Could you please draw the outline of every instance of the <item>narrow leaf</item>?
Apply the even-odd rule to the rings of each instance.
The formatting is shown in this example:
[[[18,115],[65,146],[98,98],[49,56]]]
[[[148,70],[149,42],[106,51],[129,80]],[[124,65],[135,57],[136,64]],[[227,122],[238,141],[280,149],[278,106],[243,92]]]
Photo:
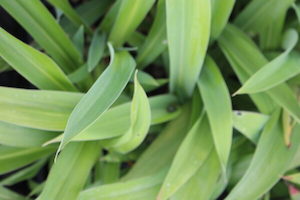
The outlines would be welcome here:
[[[2,28],[0,28],[0,56],[10,64],[11,66],[28,80],[39,88],[42,89],[47,89],[66,90],[75,91],[76,89],[68,79],[67,77],[56,64],[53,60],[44,54],[38,51],[26,44],[17,39],[11,35]]]
[[[88,71],[91,72],[97,65],[101,59],[103,55],[106,43],[106,36],[104,33],[100,33],[98,29],[94,34],[92,39],[90,48],[88,52],[88,58],[87,62],[88,66]]]
[[[187,2],[180,0],[166,0],[167,20],[167,34],[169,50],[170,64],[170,90],[177,93],[181,98],[185,98],[191,96],[196,84],[205,56],[209,40],[210,32],[211,10],[211,0],[191,0]]]
[[[207,59],[204,65],[203,70],[199,79],[198,84],[200,91],[204,104],[205,109],[207,113],[210,125],[212,132],[214,142],[224,173],[225,171],[231,147],[232,139],[232,107],[231,102],[230,95],[225,82],[218,68],[214,62],[211,58],[207,57]]]
[[[261,136],[256,149],[254,156],[248,169],[244,176],[229,194],[225,199],[228,200],[236,200],[240,199],[247,200],[251,200],[256,199],[260,197],[272,187],[280,178],[284,174],[295,155],[298,147],[300,143],[300,134],[294,134],[293,140],[293,144],[290,149],[286,147],[282,138],[282,130],[280,126],[279,119],[279,114],[278,109],[272,116],[268,122]],[[299,131],[300,126],[296,125],[295,132]]]
[[[300,73],[300,69],[297,64],[300,62],[299,55],[295,53],[296,54],[291,54],[291,51],[295,46],[298,40],[298,33],[294,30],[290,30],[285,34],[286,40],[290,40],[286,46],[286,51],[276,58],[264,66],[248,79],[243,85],[235,94],[251,93],[255,93],[265,91],[275,86]]]
[[[166,11],[165,0],[159,0],[157,4],[157,9],[155,18],[153,23],[147,36],[145,41],[144,42],[138,50],[138,55],[136,60],[138,68],[143,68],[150,64],[152,62],[166,49],[167,45],[166,36],[167,38],[166,27]]]
[[[135,67],[135,62],[128,52],[123,51],[115,54],[112,59],[111,64],[107,68],[101,75],[90,89],[81,99],[72,112],[70,116],[64,133],[64,137],[61,143],[62,148],[75,136],[86,129],[90,126],[111,106],[121,93],[125,87],[131,76]]]
[[[8,12],[21,24],[47,53],[52,57],[65,72],[70,72],[80,66],[81,62],[79,53],[75,47],[59,25],[57,23],[51,14],[43,4],[40,0],[34,0],[26,1],[20,0],[10,1],[4,0],[0,0],[0,5]]]
[[[118,10],[118,12],[109,36],[109,41],[113,43],[113,45],[118,47],[123,45],[123,44],[134,31],[142,21],[155,2],[155,0],[139,1],[141,0],[124,0],[120,1],[120,6]]]
[[[205,161],[213,148],[213,142],[210,134],[210,130],[208,121],[204,115],[200,116],[186,136],[179,148],[172,163],[171,167],[164,181],[157,198],[159,200],[165,200],[172,196],[177,190],[181,187],[196,173],[199,168]]]
[[[130,127],[126,133],[119,138],[108,141],[108,144],[104,146],[111,147],[112,150],[122,153],[126,153],[133,150],[141,144],[145,138],[148,132],[151,122],[151,111],[147,96],[145,92],[139,82],[137,78],[137,72],[136,70],[134,81],[134,94],[131,106],[130,123]]]
[[[62,152],[57,161],[53,166],[49,174],[44,188],[37,200],[62,199],[77,199],[77,198],[85,183],[92,167],[100,153],[100,150],[98,142],[83,142],[81,143],[75,143],[71,144]]]
[[[269,117],[266,115],[254,112],[244,111],[234,111],[233,114],[233,125],[236,130],[237,130],[250,140],[255,144],[257,143],[260,135],[260,133],[267,121],[268,121]]]

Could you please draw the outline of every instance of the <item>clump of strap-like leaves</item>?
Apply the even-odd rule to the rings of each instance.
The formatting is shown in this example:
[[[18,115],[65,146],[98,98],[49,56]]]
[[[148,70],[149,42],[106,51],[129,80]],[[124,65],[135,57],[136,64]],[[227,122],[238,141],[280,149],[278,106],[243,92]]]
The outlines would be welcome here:
[[[298,43],[300,8],[295,0],[89,0],[74,2],[67,0],[0,0],[1,7],[22,26],[33,39],[31,43],[25,43],[0,27],[0,64],[1,74],[13,69],[38,89],[23,89],[0,87],[0,176],[0,199],[13,200],[37,199],[42,200],[207,200],[215,199],[236,200],[300,199],[300,193],[300,108],[299,104],[300,68],[300,49]],[[20,187],[20,183],[29,192],[21,194],[13,188]]]

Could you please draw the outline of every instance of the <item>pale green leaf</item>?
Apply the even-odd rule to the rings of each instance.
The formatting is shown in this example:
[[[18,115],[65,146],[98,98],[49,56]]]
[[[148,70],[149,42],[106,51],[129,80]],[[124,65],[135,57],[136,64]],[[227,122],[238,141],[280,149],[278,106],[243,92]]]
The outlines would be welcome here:
[[[30,34],[39,44],[52,57],[65,72],[70,72],[80,66],[81,61],[80,59],[80,55],[76,48],[68,37],[57,23],[51,14],[43,4],[40,0],[32,0],[28,1],[20,0],[10,1],[4,0],[0,0],[0,5],[14,17]]]
[[[75,136],[89,127],[111,106],[121,93],[125,87],[131,76],[135,67],[135,62],[128,52],[122,51],[124,52],[119,52],[114,55],[110,64],[107,68],[101,75],[90,89],[81,99],[72,112],[70,116],[65,130],[63,139],[61,143],[62,148]]]
[[[272,116],[265,127],[261,136],[258,143],[255,153],[250,165],[245,174],[225,199],[228,200],[251,200],[256,199],[260,197],[277,183],[282,175],[283,175],[292,161],[295,155],[297,150],[300,143],[300,136],[299,134],[293,134],[293,143],[291,147],[287,148],[283,141],[282,134],[282,130],[280,126],[279,119],[279,114],[278,109]],[[297,125],[294,131],[296,133],[299,131],[300,126]]]
[[[122,200],[151,200],[155,199],[155,197],[163,180],[164,174],[165,176],[165,171],[164,171],[151,176],[145,176],[141,178],[138,178],[126,181],[118,182],[113,184],[109,184],[101,186],[88,189],[80,193],[78,200]]]
[[[80,93],[75,93],[54,91],[32,90],[19,89],[3,87],[0,87],[0,119],[1,121],[27,127],[41,129],[45,130],[60,131],[64,130],[67,120],[71,112],[75,106],[79,101],[83,95]]]
[[[10,64],[11,66],[28,80],[36,86],[41,89],[45,89],[68,90],[75,91],[76,89],[72,84],[64,73],[56,64],[53,60],[44,54],[17,39],[11,35],[2,28],[0,28],[0,56]]]
[[[224,173],[225,171],[231,147],[232,139],[232,107],[231,102],[230,95],[225,82],[220,71],[217,66],[211,58],[207,56],[207,58],[200,76],[198,83],[198,87],[203,100],[205,109],[207,113],[211,129],[216,150],[218,154]]]
[[[67,200],[77,199],[79,193],[83,188],[91,169],[100,153],[100,148],[98,142],[83,142],[79,143],[75,143],[68,145],[59,157],[52,167],[43,190],[37,200],[62,199],[60,200],[66,199]]]
[[[145,176],[149,176],[158,173],[161,169],[166,168],[170,166],[175,155],[177,150],[185,136],[188,129],[188,124],[191,110],[188,106],[184,106],[182,113],[179,117],[168,124],[162,131],[158,137],[144,152],[140,157],[133,167],[129,172],[122,180],[129,180]],[[155,163],[155,165],[152,164]]]
[[[122,153],[128,153],[136,148],[142,143],[146,136],[148,132],[151,122],[151,110],[149,102],[146,94],[139,82],[137,76],[137,72],[136,70],[134,81],[134,95],[131,104],[130,122],[130,126],[126,133],[119,138],[113,139],[105,144],[105,146],[114,151]]]
[[[120,3],[118,11],[112,28],[109,37],[109,41],[114,45],[118,47],[123,45],[123,44],[130,36],[135,30],[145,17],[148,12],[152,7],[155,2],[155,0],[140,1],[141,0],[123,0],[118,2],[120,2]]]
[[[45,163],[46,159],[40,159],[42,160],[38,161],[30,166],[17,172],[13,174],[8,177],[7,177],[0,181],[0,185],[4,185],[8,186],[16,184],[19,182],[33,178],[41,169]]]
[[[166,11],[165,0],[159,0],[157,4],[157,9],[155,18],[153,23],[148,34],[148,35],[143,43],[138,49],[138,55],[136,59],[137,65],[139,68],[143,68],[150,64],[152,62],[166,49],[167,45],[166,36],[167,38],[166,27]]]
[[[211,38],[213,39],[217,39],[218,37],[222,32],[227,23],[233,8],[235,4],[235,0],[212,0],[211,3],[212,14],[211,31]]]
[[[180,0],[166,0],[167,20],[167,37],[169,50],[170,64],[170,90],[177,93],[181,98],[185,98],[191,96],[194,89],[203,64],[209,40],[210,33],[211,9],[211,0],[189,0],[188,2]]]
[[[60,134],[56,132],[45,131],[18,126],[4,122],[0,121],[0,144],[8,146],[17,147],[35,147],[42,146],[45,142],[50,140],[54,138]]]
[[[29,164],[33,162],[51,154],[55,152],[55,148],[53,147],[43,147],[23,148],[19,148],[3,146],[0,146],[0,174],[4,174],[12,171]]]
[[[267,115],[262,114],[254,112],[244,111],[234,111],[233,114],[233,125],[236,130],[237,130],[254,143],[256,144],[258,141],[260,134],[261,131],[269,118]]]
[[[46,0],[49,2],[54,6],[57,8],[59,8],[69,19],[71,21],[78,27],[81,27],[79,26],[84,25],[87,30],[90,31],[91,31],[90,29],[81,18],[81,16],[74,10],[69,1],[70,0]]]
[[[26,198],[8,189],[4,187],[0,186],[0,199],[3,200],[26,200]]]
[[[285,44],[286,48],[286,51],[276,58],[264,66],[260,69],[246,81],[243,85],[235,94],[251,93],[255,93],[265,91],[279,84],[300,73],[300,69],[298,65],[300,61],[299,54],[295,53],[290,53],[295,46],[298,40],[298,33],[294,30],[290,30],[285,34],[287,44]]]
[[[208,157],[213,148],[213,142],[208,121],[206,116],[201,115],[190,130],[180,146],[175,156],[171,166],[160,190],[157,200],[166,200],[170,197],[192,177],[194,176],[197,171],[203,164]]]
[[[97,65],[101,59],[103,55],[106,44],[106,37],[105,33],[100,33],[99,30],[96,30],[94,34],[92,39],[90,49],[89,47],[87,62],[88,67],[88,71],[91,72]]]
[[[181,187],[170,199],[171,200],[195,199],[202,200],[208,200],[212,199],[213,193],[214,191],[220,175],[222,172],[221,167],[217,153],[213,150],[209,155],[208,157],[203,164],[197,171],[189,180],[186,184]]]

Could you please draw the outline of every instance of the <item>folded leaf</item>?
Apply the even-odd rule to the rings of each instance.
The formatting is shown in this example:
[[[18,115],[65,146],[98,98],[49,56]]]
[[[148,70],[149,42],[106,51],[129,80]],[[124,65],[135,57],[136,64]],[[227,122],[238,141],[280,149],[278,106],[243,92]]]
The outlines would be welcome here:
[[[130,122],[130,126],[126,133],[119,138],[113,139],[104,144],[104,146],[121,153],[127,153],[135,149],[142,143],[146,136],[148,132],[151,122],[151,111],[147,96],[145,92],[139,82],[137,76],[137,72],[136,70],[134,81],[134,95],[131,104]]]
[[[171,92],[175,92],[182,98],[186,98],[191,96],[196,84],[205,56],[209,40],[210,32],[211,10],[211,0],[191,0],[187,1],[177,0],[166,0],[167,20],[167,34],[170,62],[170,88]]]
[[[135,62],[128,52],[122,51],[124,52],[119,52],[114,55],[110,64],[107,68],[101,75],[90,89],[81,99],[72,112],[68,120],[67,124],[61,144],[62,149],[72,138],[85,130],[89,127],[111,106],[121,93],[127,84],[135,67]]]
[[[118,2],[120,2],[118,12],[114,21],[114,24],[112,28],[109,36],[109,40],[113,45],[118,47],[123,45],[123,44],[134,31],[142,21],[145,17],[148,12],[152,7],[155,2],[155,0],[140,1],[141,0],[123,0]]]
[[[80,55],[76,48],[71,41],[67,36],[62,29],[57,23],[54,18],[40,0],[34,0],[26,1],[20,0],[10,1],[4,0],[0,0],[0,5],[8,12],[22,25],[47,53],[52,57],[65,72],[70,72],[72,71],[81,65]]]
[[[225,172],[228,159],[231,147],[232,139],[232,107],[231,102],[230,95],[225,82],[223,78],[221,73],[213,60],[209,56],[207,58],[198,82],[198,87],[203,100],[205,109],[207,113],[211,129],[216,150],[218,155],[224,172]]]
[[[48,89],[76,91],[76,88],[72,84],[67,77],[56,64],[53,60],[44,54],[17,39],[11,35],[2,28],[0,28],[0,56],[29,81],[39,88],[42,89]]]

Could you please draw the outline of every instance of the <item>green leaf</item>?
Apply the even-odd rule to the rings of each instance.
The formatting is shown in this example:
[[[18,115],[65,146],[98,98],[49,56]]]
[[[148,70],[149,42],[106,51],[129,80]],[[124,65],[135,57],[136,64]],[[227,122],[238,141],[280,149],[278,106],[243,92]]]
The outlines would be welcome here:
[[[155,140],[143,153],[139,158],[131,170],[125,176],[122,180],[129,180],[145,176],[149,176],[157,174],[160,170],[166,168],[170,166],[175,155],[177,150],[185,136],[188,129],[188,124],[191,110],[188,106],[184,106],[182,113],[179,117],[169,123],[161,132],[159,136]],[[155,165],[152,164],[155,163]]]
[[[208,56],[204,65],[203,70],[200,76],[198,83],[198,87],[203,100],[205,109],[207,113],[212,133],[215,146],[217,152],[224,172],[225,172],[228,159],[231,147],[232,139],[232,107],[231,102],[230,95],[225,82],[223,79],[222,75],[214,61]]]
[[[137,200],[141,199],[146,200],[151,200],[155,199],[155,197],[158,191],[164,176],[165,172],[164,171],[151,176],[145,176],[141,178],[138,178],[122,182],[118,182],[113,184],[109,184],[101,186],[88,189],[80,193],[78,200],[91,200],[89,199],[98,200]]]
[[[295,184],[300,185],[300,173],[293,173],[295,174],[290,174],[286,176],[283,177],[284,179],[285,180]]]
[[[81,27],[79,26],[84,25],[87,30],[90,31],[91,31],[89,27],[85,23],[77,13],[72,7],[68,0],[46,0],[49,2],[54,6],[57,8],[59,8],[66,16],[71,21],[78,27]]]
[[[17,39],[11,35],[2,28],[0,28],[0,56],[10,64],[11,66],[28,80],[39,88],[44,89],[68,90],[75,91],[76,89],[72,84],[67,77],[56,64],[53,60],[44,54],[38,51],[26,44]]]
[[[282,136],[282,130],[280,126],[279,117],[280,112],[277,110],[272,116],[265,127],[261,136],[258,143],[255,153],[250,165],[242,179],[238,183],[225,199],[228,200],[236,200],[240,199],[247,200],[251,200],[256,199],[260,197],[266,192],[273,187],[280,178],[285,172],[293,159],[300,143],[300,134],[293,134],[293,143],[291,148],[287,148],[284,143]],[[298,124],[293,133],[298,133],[300,126]]]
[[[75,34],[74,34],[72,39],[76,47],[80,53],[80,54],[83,58],[84,50],[84,27],[82,26],[80,26]]]
[[[260,133],[263,128],[269,117],[266,115],[254,112],[244,111],[234,111],[233,114],[233,125],[236,130],[237,130],[250,140],[255,144],[257,143],[260,135]]]
[[[207,118],[201,114],[201,115],[190,130],[180,146],[176,154],[171,166],[160,190],[157,200],[165,200],[172,196],[179,188],[186,184],[189,179],[194,176],[197,171],[203,164],[208,157],[213,148],[213,141],[210,134],[210,130]]]
[[[256,72],[263,66],[269,62],[267,60],[255,45],[245,34],[235,27],[231,25],[228,25],[219,41],[221,47],[227,58],[231,63],[231,65],[241,80],[243,82]],[[255,102],[257,105],[267,111],[266,107],[269,107],[267,104],[273,104],[273,102],[282,107],[292,116],[298,121],[300,121],[300,109],[298,101],[294,93],[288,85],[283,83],[269,90],[265,93],[268,97],[264,96],[260,96],[260,101]],[[266,112],[266,114],[270,114],[271,109],[270,107],[270,111]],[[274,101],[270,101],[269,97],[270,98]]]
[[[166,30],[166,11],[165,0],[159,0],[157,6],[156,16],[148,34],[148,35],[142,45],[138,49],[138,55],[136,59],[137,65],[139,68],[143,68],[150,64],[151,63],[165,50],[167,46],[166,35],[167,35]]]
[[[26,198],[8,189],[4,187],[0,186],[0,199],[3,200],[26,200]]]
[[[82,142],[80,143],[75,143],[68,145],[58,158],[56,162],[51,169],[47,179],[45,187],[40,195],[36,200],[62,199],[76,199],[82,189],[93,166],[100,153],[100,148],[98,142]]]
[[[32,90],[17,89],[13,88],[0,87],[0,120],[2,121],[20,126],[38,129],[56,131],[64,131],[69,116],[72,111],[83,95],[80,93],[75,93],[54,91]],[[74,138],[76,140],[85,140],[102,139],[119,136],[128,130],[130,122],[130,103],[123,103],[122,105],[116,106],[110,109],[101,116],[94,125],[90,127],[83,133]],[[176,98],[172,95],[160,95],[149,98],[151,108],[152,118],[151,123],[152,125],[159,124],[172,120],[179,115],[181,111]],[[36,135],[39,131],[35,130],[31,135]],[[22,129],[15,129],[16,133]],[[115,102],[119,102],[122,96]],[[102,130],[101,134],[99,134],[99,130]],[[118,123],[118,127],[114,125]],[[7,134],[4,131],[3,134]]]
[[[43,4],[38,0],[32,0],[28,1],[18,0],[14,1],[0,0],[0,5],[18,21],[30,34],[47,53],[52,57],[65,72],[70,72],[80,66],[81,61],[80,59],[80,55],[76,48],[71,41],[63,31],[61,27],[57,23],[51,14]]]
[[[187,183],[180,188],[171,198],[171,200],[195,199],[208,200],[213,199],[212,197],[221,172],[221,167],[217,153],[213,150],[209,155],[208,157],[203,164],[197,171],[190,179]]]
[[[119,138],[113,139],[107,142],[104,146],[117,152],[123,153],[123,154],[133,150],[141,144],[145,138],[148,132],[151,122],[151,111],[149,102],[146,94],[139,82],[137,78],[137,72],[136,70],[134,81],[134,94],[133,99],[131,104],[130,123],[130,128]]]
[[[45,163],[45,161],[47,160],[43,159],[39,161],[38,161],[32,165],[13,174],[8,177],[7,177],[2,180],[1,179],[0,185],[6,185],[8,186],[16,184],[19,182],[33,178],[41,169]]]
[[[51,154],[55,152],[55,148],[53,147],[43,147],[23,148],[19,148],[3,146],[0,146],[0,174],[4,174],[12,171],[29,164],[35,161]]]
[[[45,130],[60,131],[64,130],[69,115],[75,106],[79,101],[83,95],[79,93],[75,93],[54,91],[32,90],[17,89],[13,88],[0,87],[0,119],[1,121],[27,127],[41,129]]]
[[[135,62],[128,52],[122,51],[124,52],[119,52],[114,55],[110,64],[108,67],[101,75],[90,89],[81,99],[72,112],[69,118],[60,147],[63,148],[72,138],[85,130],[89,127],[111,106],[121,93],[125,87],[131,76],[135,67]]]
[[[60,134],[56,132],[43,131],[43,130],[34,129],[18,126],[4,122],[0,121],[0,144],[15,147],[35,147],[42,146],[45,142],[50,140],[54,138]]]
[[[217,39],[218,37],[222,32],[227,23],[233,8],[235,4],[235,0],[212,0],[211,3],[212,14],[211,31],[211,38],[213,39]]]
[[[211,8],[211,0],[193,0],[187,3],[187,2],[180,0],[166,0],[167,20],[167,34],[169,50],[170,64],[170,88],[171,92],[176,92],[182,99],[191,96],[203,64],[209,40],[210,32]]]
[[[71,141],[82,141],[101,140],[121,136],[127,132],[130,127],[130,103],[124,103],[124,104],[111,108],[100,117],[94,124],[78,135],[71,139]],[[170,95],[161,95],[155,96],[149,99],[151,110],[151,125],[160,124],[171,120],[177,117],[181,113],[181,109],[177,107],[177,100],[174,96]],[[48,144],[54,142],[58,142],[62,139],[63,135],[60,136],[46,143]]]
[[[155,2],[155,0],[140,1],[141,0],[121,0],[120,3],[119,7],[118,12],[114,21],[114,24],[112,28],[109,36],[109,40],[113,45],[117,47],[122,46],[125,41],[126,43],[126,41],[135,30],[145,17],[148,12],[152,7]]]
[[[300,69],[298,66],[299,61],[300,63],[299,54],[294,53],[290,53],[295,46],[298,40],[298,33],[294,30],[289,30],[285,35],[287,42],[286,47],[286,51],[276,58],[264,66],[260,69],[246,81],[243,85],[235,94],[254,93],[265,91],[279,84],[300,73]]]
[[[104,33],[100,33],[98,29],[93,35],[92,42],[91,40],[91,45],[88,52],[88,56],[87,60],[88,70],[90,72],[95,68],[101,59],[103,55],[106,43],[106,34]]]
[[[94,24],[102,15],[104,15],[107,10],[111,5],[112,1],[110,0],[104,0],[100,1],[96,0],[89,0],[91,1],[86,1],[81,4],[78,5],[75,9],[78,14],[85,23],[86,25],[90,26]],[[78,27],[72,23],[64,16],[61,17],[60,23],[61,27],[70,35],[72,35],[77,31]]]
[[[267,1],[263,0],[252,0],[246,7],[238,16],[235,20],[235,24],[245,31],[250,32],[258,33],[260,37],[260,44],[263,49],[272,49],[276,48],[280,45],[286,14],[289,8],[295,0],[271,0]]]

